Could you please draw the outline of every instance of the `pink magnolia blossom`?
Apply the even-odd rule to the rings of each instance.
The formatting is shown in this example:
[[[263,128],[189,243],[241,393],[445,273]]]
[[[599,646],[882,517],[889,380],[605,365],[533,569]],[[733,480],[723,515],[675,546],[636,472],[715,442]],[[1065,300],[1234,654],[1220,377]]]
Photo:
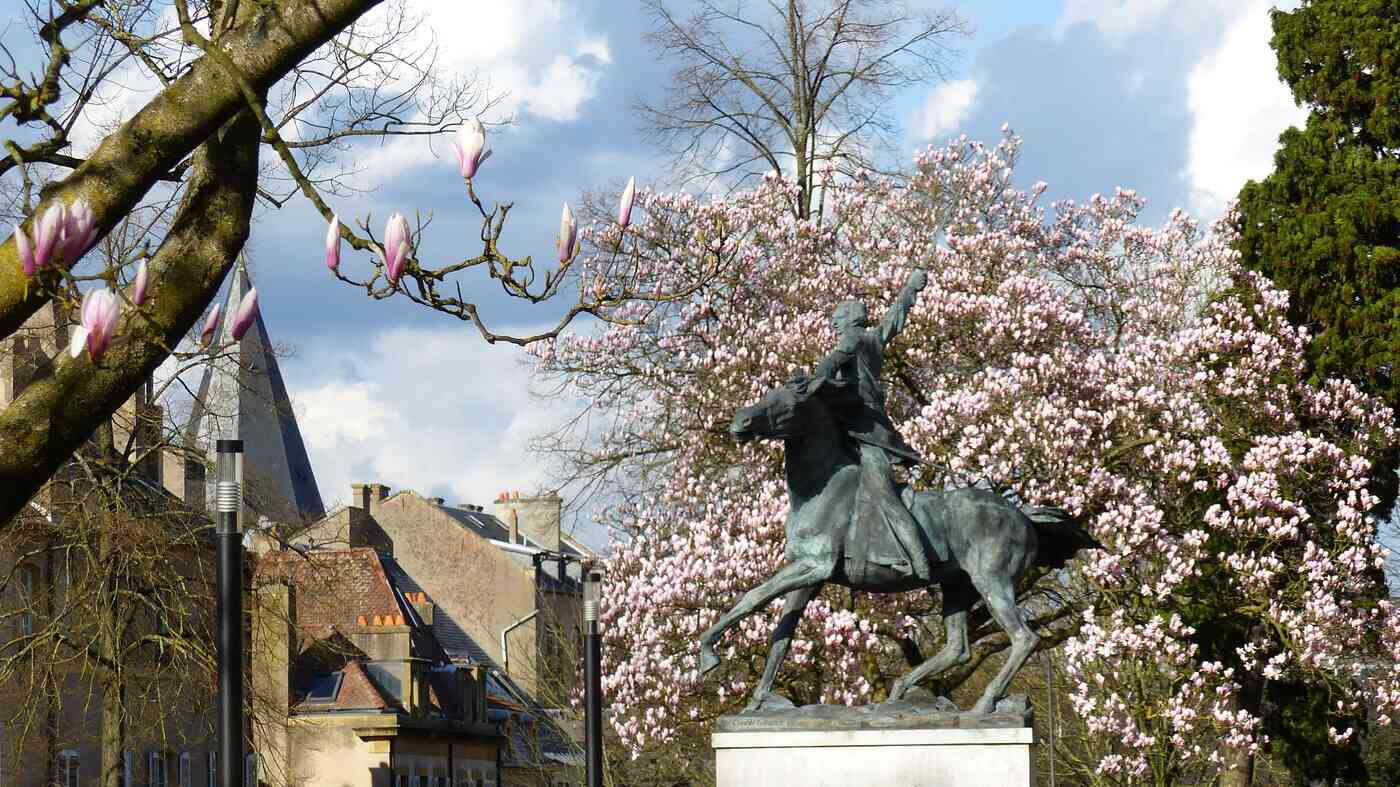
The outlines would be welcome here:
[[[23,274],[27,277],[32,277],[36,271],[38,266],[34,255],[34,251],[29,239],[22,227],[15,225],[14,231],[17,253]]]
[[[120,314],[120,299],[107,287],[100,287],[89,291],[84,297],[80,313],[80,325],[75,327],[70,338],[69,354],[75,358],[86,348],[91,359],[95,362],[104,354],[112,339]]]
[[[54,251],[58,248],[66,222],[66,207],[61,201],[56,201],[34,221],[32,229],[33,234],[34,262],[36,269],[51,263]]]
[[[337,270],[340,263],[341,238],[340,234],[341,226],[337,214],[329,220],[325,242],[325,259],[327,268],[333,272]]]
[[[389,218],[386,227],[384,245],[384,258],[387,277],[391,284],[396,284],[401,275],[411,249],[410,229],[406,220],[402,214],[396,213]]]
[[[222,304],[215,304],[208,314],[204,324],[201,330],[201,335],[200,342],[201,346],[206,348],[211,346],[215,339],[218,330]]]
[[[70,264],[76,262],[90,247],[97,231],[96,216],[86,199],[80,199],[67,208],[61,232],[61,242],[64,259]]]
[[[562,210],[559,234],[557,241],[558,260],[562,263],[567,262],[578,253],[578,230],[573,214],[567,203],[565,203]]]
[[[629,225],[636,194],[635,189],[635,177],[629,178],[629,180],[620,198],[618,213],[618,222],[621,227],[625,228]]]
[[[479,120],[474,118],[460,127],[452,144],[458,163],[460,176],[467,179],[474,177],[481,163],[489,157],[491,152],[485,149],[485,130]]]
[[[912,480],[921,488],[982,483],[1007,486],[1026,504],[1060,505],[1081,515],[1106,548],[1075,561],[1066,580],[1102,602],[1076,611],[1076,632],[1062,651],[1078,716],[1091,732],[1120,742],[1112,756],[1088,765],[1125,784],[1160,766],[1212,780],[1232,752],[1252,752],[1265,742],[1259,716],[1238,704],[1244,677],[1328,682],[1340,695],[1335,738],[1347,736],[1345,720],[1368,697],[1386,719],[1400,712],[1400,614],[1376,603],[1375,570],[1385,558],[1370,517],[1372,464],[1396,439],[1388,409],[1343,380],[1310,386],[1302,360],[1308,336],[1287,320],[1287,294],[1239,266],[1228,221],[1204,229],[1181,211],[1156,228],[1137,223],[1144,201],[1129,190],[1043,207],[1040,184],[1024,192],[1012,180],[1020,140],[1009,134],[993,148],[965,138],[919,153],[907,183],[868,178],[830,186],[828,219],[798,222],[790,214],[797,184],[777,177],[719,201],[675,193],[650,196],[634,259],[602,256],[579,263],[581,291],[596,295],[632,288],[656,297],[610,308],[602,329],[531,346],[538,376],[565,384],[590,409],[589,430],[576,438],[590,456],[639,457],[616,470],[627,494],[600,516],[619,538],[604,587],[605,681],[615,731],[636,756],[687,757],[678,739],[707,740],[713,715],[743,707],[781,605],[748,619],[718,643],[725,666],[703,681],[696,670],[696,639],[740,594],[772,575],[783,560],[786,502],[781,447],[769,441],[738,445],[722,437],[722,424],[734,411],[811,365],[833,345],[829,310],[844,297],[863,296],[877,321],[917,260],[930,277],[892,351],[906,372],[888,385],[889,415],[928,463]],[[941,644],[918,619],[937,606],[926,592],[875,597],[829,590],[814,598],[796,632],[782,677],[810,702],[861,703],[879,699],[903,661],[898,639],[911,638],[928,654]],[[1176,611],[1184,599],[1252,611],[1260,624],[1227,654],[1233,665],[1203,657]]]
[[[241,340],[258,315],[258,294],[255,287],[249,289],[247,293],[243,296],[234,315],[231,333],[233,340]]]
[[[137,274],[134,281],[131,298],[133,303],[138,307],[143,305],[146,301],[149,276],[147,260],[143,259],[139,265]]]

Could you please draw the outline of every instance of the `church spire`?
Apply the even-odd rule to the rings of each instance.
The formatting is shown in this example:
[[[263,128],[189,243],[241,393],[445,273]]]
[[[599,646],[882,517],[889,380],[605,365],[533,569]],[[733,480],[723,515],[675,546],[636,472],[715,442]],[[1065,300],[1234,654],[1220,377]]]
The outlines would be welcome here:
[[[241,256],[231,275],[228,293],[223,307],[220,334],[215,346],[230,347],[210,360],[205,369],[186,432],[213,459],[214,440],[237,438],[244,440],[245,499],[251,509],[274,520],[290,523],[297,519],[313,519],[323,516],[325,512],[307,453],[261,313],[240,341],[232,338],[233,321],[242,299],[253,286]]]

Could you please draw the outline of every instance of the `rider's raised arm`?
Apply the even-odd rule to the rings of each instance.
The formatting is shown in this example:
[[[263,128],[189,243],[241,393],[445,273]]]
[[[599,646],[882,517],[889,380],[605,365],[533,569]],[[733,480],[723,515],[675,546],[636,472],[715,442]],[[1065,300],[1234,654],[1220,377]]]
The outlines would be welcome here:
[[[922,268],[915,268],[882,320],[878,330],[882,345],[887,343],[903,329],[909,312],[914,305],[916,296],[927,284],[927,274]]]
[[[836,347],[821,360],[814,369],[812,379],[813,383],[833,379],[835,372],[855,356],[858,348],[860,334],[860,330],[846,330],[839,335]]]

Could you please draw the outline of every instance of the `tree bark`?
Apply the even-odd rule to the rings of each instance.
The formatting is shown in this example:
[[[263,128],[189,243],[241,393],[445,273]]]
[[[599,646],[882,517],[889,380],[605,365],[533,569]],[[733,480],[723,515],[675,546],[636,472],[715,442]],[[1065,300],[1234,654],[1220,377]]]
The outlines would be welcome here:
[[[99,732],[100,744],[100,764],[99,787],[120,787],[123,773],[123,752],[126,747],[124,718],[125,704],[125,682],[121,673],[116,634],[119,623],[112,593],[112,581],[110,577],[102,582],[102,591],[95,600],[100,610],[95,648],[102,663],[98,668],[101,678],[102,700]],[[99,537],[97,549],[100,563],[107,566],[113,547],[113,535],[104,531]]]
[[[1247,752],[1227,749],[1223,755],[1225,765],[1220,778],[1220,787],[1252,787],[1254,778],[1255,764],[1255,756]],[[1233,695],[1229,707],[1232,712],[1237,713],[1242,710],[1246,710],[1257,718],[1260,714],[1260,701],[1262,697],[1262,684],[1246,678],[1240,690]]]
[[[99,782],[100,787],[120,787],[124,768],[123,754],[126,747],[124,717],[125,703],[125,684],[120,672],[113,670],[103,670],[102,691],[102,709],[100,721],[100,762],[101,770]],[[104,635],[101,649],[103,657],[111,657],[116,650],[110,647],[109,637]]]

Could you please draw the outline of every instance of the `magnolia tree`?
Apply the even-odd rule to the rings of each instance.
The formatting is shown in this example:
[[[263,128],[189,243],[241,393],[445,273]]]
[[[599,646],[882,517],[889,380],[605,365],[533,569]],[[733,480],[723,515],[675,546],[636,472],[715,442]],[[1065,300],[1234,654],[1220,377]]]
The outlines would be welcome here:
[[[827,183],[831,209],[824,223],[793,219],[794,185],[774,175],[754,190],[707,202],[688,195],[641,194],[645,220],[587,229],[578,285],[597,299],[628,289],[666,296],[607,309],[602,329],[534,345],[538,372],[591,401],[584,434],[559,436],[577,474],[608,474],[624,492],[604,516],[621,536],[605,591],[606,677],[614,730],[633,757],[675,774],[702,762],[711,718],[740,708],[760,672],[778,605],[738,626],[721,641],[722,670],[702,680],[696,669],[697,638],[740,593],[771,575],[782,561],[786,499],[778,444],[734,444],[725,429],[734,411],[813,364],[835,342],[828,313],[843,298],[863,297],[878,317],[915,265],[928,268],[929,281],[886,360],[889,406],[894,423],[927,460],[910,480],[925,489],[981,482],[1030,504],[1058,505],[1075,512],[1106,547],[1039,585],[1054,597],[1030,604],[1047,644],[1064,640],[1077,710],[1102,743],[1083,776],[1096,784],[1164,783],[1234,774],[1267,739],[1258,687],[1271,680],[1326,687],[1332,739],[1346,740],[1368,696],[1385,723],[1400,705],[1400,618],[1385,604],[1368,480],[1372,458],[1394,440],[1386,408],[1340,380],[1309,386],[1299,360],[1308,337],[1285,320],[1286,295],[1239,267],[1225,222],[1205,232],[1180,211],[1155,230],[1135,223],[1143,202],[1130,191],[1042,208],[1043,183],[1026,193],[1012,186],[1019,139],[1008,133],[994,149],[963,139],[918,155],[910,180]],[[801,702],[861,703],[883,698],[890,681],[937,645],[939,624],[928,592],[868,598],[829,589],[809,606],[777,686]],[[973,662],[935,687],[945,691],[1006,642],[994,626],[977,628]]]

